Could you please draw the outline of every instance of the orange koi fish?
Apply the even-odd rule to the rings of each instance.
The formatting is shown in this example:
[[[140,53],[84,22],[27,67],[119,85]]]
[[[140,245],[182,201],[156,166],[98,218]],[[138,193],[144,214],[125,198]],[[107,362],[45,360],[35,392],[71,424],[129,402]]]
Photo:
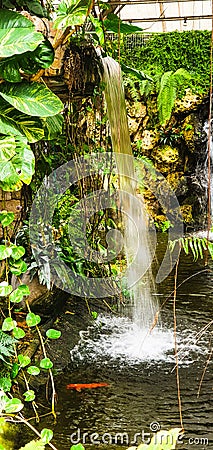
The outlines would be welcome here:
[[[99,387],[105,387],[110,385],[108,383],[100,382],[102,383],[97,383],[75,384],[69,384],[65,387],[68,389],[73,389],[79,392],[82,390],[80,389],[91,389]]]

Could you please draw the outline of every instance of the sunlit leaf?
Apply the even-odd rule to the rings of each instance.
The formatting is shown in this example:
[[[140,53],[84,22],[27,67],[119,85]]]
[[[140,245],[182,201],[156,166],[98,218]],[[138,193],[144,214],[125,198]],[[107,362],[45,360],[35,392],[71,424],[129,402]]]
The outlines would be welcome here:
[[[11,285],[7,285],[9,284],[5,281],[4,281],[0,283],[0,297],[8,296],[11,292],[12,292],[13,288]]]
[[[53,367],[53,365],[52,361],[48,358],[43,358],[40,362],[40,367],[44,369],[49,369]]]
[[[22,402],[18,398],[14,398],[12,399],[8,399],[8,403],[7,401],[5,408],[5,412],[8,414],[11,414],[16,413],[22,410],[24,406]]]
[[[18,339],[22,339],[25,335],[25,334],[24,330],[18,327],[15,327],[12,332],[12,333],[14,337],[14,338]]]
[[[42,428],[41,434],[41,438],[45,445],[46,444],[53,438],[53,431],[50,429],[44,428],[43,430]]]
[[[25,401],[28,402],[30,402],[34,400],[35,398],[35,392],[32,390],[28,390],[24,393],[23,394],[24,398],[25,396]]]
[[[56,339],[60,338],[61,334],[61,331],[53,329],[48,329],[46,332],[47,337],[51,339]]]
[[[28,51],[33,51],[44,39],[43,35],[35,30],[35,27],[32,22],[22,15],[15,12],[4,9],[0,9],[0,58],[6,58],[11,56],[15,54],[21,54]]]
[[[28,356],[21,354],[18,355],[18,360],[20,364],[21,367],[25,367],[30,364],[31,360]]]
[[[10,257],[11,253],[12,255],[12,251],[11,247],[9,247],[5,245],[0,245],[0,260],[6,259],[6,258]]]
[[[40,316],[35,314],[31,312],[27,314],[26,318],[26,322],[29,327],[33,327],[39,324],[41,320],[41,317]]]
[[[13,212],[9,212],[5,210],[2,210],[0,214],[0,221],[2,225],[3,228],[7,227],[9,225],[13,222],[15,218],[15,214]]]
[[[63,110],[63,104],[59,98],[49,89],[42,83],[35,82],[29,83],[27,81],[23,81],[20,83],[11,84],[9,83],[4,83],[0,85],[0,96],[15,108],[25,114],[35,116],[41,117],[45,117],[52,116],[57,114]]]
[[[27,373],[29,373],[31,375],[35,376],[39,374],[40,373],[40,369],[36,366],[31,366],[27,368]]]

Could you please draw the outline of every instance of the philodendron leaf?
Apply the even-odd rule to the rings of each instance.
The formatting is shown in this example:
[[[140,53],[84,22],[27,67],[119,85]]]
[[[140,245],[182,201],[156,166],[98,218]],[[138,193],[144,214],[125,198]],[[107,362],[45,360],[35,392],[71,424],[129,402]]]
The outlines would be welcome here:
[[[48,329],[46,332],[46,336],[50,339],[56,339],[60,338],[61,334],[61,331],[53,329]]]
[[[3,228],[7,227],[9,225],[13,222],[15,218],[15,214],[13,212],[9,212],[5,210],[2,210],[0,214],[0,221],[2,225]],[[10,248],[9,246],[8,248]]]
[[[53,431],[50,429],[44,428],[43,430],[42,428],[41,434],[41,438],[44,444],[47,444],[53,437]]]
[[[17,276],[21,275],[21,274],[26,272],[27,270],[27,265],[24,261],[20,259],[21,260],[15,261],[10,261],[10,269],[11,273]]]
[[[21,54],[26,52],[35,50],[36,48],[44,39],[43,35],[35,30],[33,23],[22,15],[12,11],[5,9],[0,9],[0,58],[7,58],[13,55]]]
[[[35,398],[35,392],[33,390],[29,390],[27,391],[22,395],[25,397],[25,401],[28,402],[30,402],[34,400]]]
[[[63,104],[59,98],[49,89],[43,84],[36,82],[28,83],[27,81],[23,81],[20,83],[13,84],[7,83],[3,83],[0,87],[0,96],[16,109],[28,115],[36,116],[41,117],[46,117],[53,116],[57,114],[63,110]]]
[[[16,321],[15,321],[10,317],[8,317],[4,319],[2,326],[2,331],[9,331],[13,330],[16,326],[17,325]]]
[[[5,407],[5,411],[7,414],[11,414],[16,413],[22,410],[24,406],[22,402],[18,398],[14,398],[12,399],[8,399],[8,400]]]
[[[13,335],[15,339],[22,339],[25,335],[25,334],[24,330],[18,327],[15,327],[12,332]]]
[[[18,260],[25,254],[25,248],[21,246],[18,246],[14,244],[12,244],[11,247],[10,246],[12,252],[11,255],[13,259]]]
[[[40,369],[36,366],[30,366],[29,368],[28,366],[27,373],[34,376],[35,376],[39,374],[40,373]]]
[[[35,314],[31,312],[27,314],[26,318],[26,322],[29,327],[31,327],[35,326],[39,324],[41,320],[41,317],[40,316]]]
[[[31,294],[30,293],[29,287],[26,285],[21,285],[11,293],[9,297],[10,301],[14,303],[18,303],[22,301],[24,296],[27,295]]]
[[[31,360],[29,357],[21,354],[18,355],[18,360],[20,364],[21,367],[25,367],[30,364]]]
[[[9,295],[12,292],[13,288],[11,285],[7,285],[9,284],[5,281],[4,281],[0,283],[0,297],[4,297]]]
[[[42,122],[38,117],[32,117],[28,115],[22,113],[10,105],[2,99],[0,103],[0,127],[1,133],[7,135],[20,136],[24,136],[27,138],[28,142],[33,143],[38,141],[44,138],[44,132]]]
[[[44,369],[50,369],[54,366],[53,365],[52,361],[48,358],[43,358],[40,362],[40,367]]]
[[[6,259],[7,258],[11,256],[12,252],[12,251],[11,247],[8,247],[4,245],[0,245],[0,260]]]
[[[144,30],[143,29],[139,27],[122,21],[116,14],[111,13],[107,15],[107,19],[104,20],[104,26],[107,31],[111,31],[115,33],[131,34],[137,32],[141,32]]]

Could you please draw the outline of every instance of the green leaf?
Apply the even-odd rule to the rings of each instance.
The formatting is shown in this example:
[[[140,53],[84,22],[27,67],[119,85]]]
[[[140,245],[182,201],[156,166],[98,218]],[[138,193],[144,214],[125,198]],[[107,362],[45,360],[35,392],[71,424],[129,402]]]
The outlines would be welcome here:
[[[53,367],[53,365],[52,361],[48,358],[43,358],[40,362],[40,367],[43,369],[49,369]]]
[[[9,212],[5,210],[2,210],[0,214],[0,221],[2,225],[3,228],[7,227],[9,225],[13,222],[15,218],[15,214],[13,212]]]
[[[29,327],[33,327],[37,325],[41,322],[41,318],[40,316],[35,314],[31,312],[27,314],[26,318],[26,322]]]
[[[45,450],[45,445],[44,445],[42,440],[40,439],[38,440],[33,440],[31,441],[23,447],[22,447],[18,450]]]
[[[7,258],[11,256],[12,252],[12,251],[11,247],[8,247],[4,245],[0,245],[0,260],[6,259]]]
[[[9,83],[3,83],[0,87],[0,94],[4,100],[5,100],[11,105],[18,110],[28,115],[43,117],[53,116],[57,114],[63,110],[63,104],[59,98],[54,94],[43,84],[36,82],[29,83],[26,81],[21,81],[23,82],[10,85]]]
[[[21,246],[18,246],[14,244],[12,245],[11,246],[12,254],[11,254],[13,259],[18,260],[25,254],[25,248]]]
[[[77,443],[79,444],[72,445],[70,449],[71,450],[85,450],[85,448],[81,443]]]
[[[61,334],[61,331],[53,329],[48,329],[46,332],[46,336],[51,339],[56,339],[60,338]]]
[[[7,296],[12,292],[13,288],[11,285],[7,285],[9,284],[5,281],[4,281],[0,283],[0,297],[5,297]]]
[[[15,170],[19,177],[20,181],[21,181],[26,184],[30,184],[32,177],[34,173],[35,165],[35,158],[33,153],[29,145],[25,142],[25,138],[18,138],[17,136],[16,141],[16,155],[14,155],[11,161]]]
[[[10,301],[13,303],[20,303],[23,299],[23,295],[21,291],[18,288],[12,292],[9,297]]]
[[[3,9],[0,9],[0,58],[7,58],[15,54],[21,54],[27,51],[32,51],[42,42],[44,38],[42,34],[35,31],[35,27],[32,22],[23,16],[15,12]]]
[[[38,70],[43,69],[50,67],[54,60],[54,50],[51,44],[48,39],[46,39],[32,52],[28,52],[21,57],[20,59],[19,57],[20,62],[20,66],[23,71],[28,74],[33,74],[37,72]]]
[[[24,330],[18,327],[16,327],[14,328],[12,333],[13,333],[14,338],[18,339],[22,339],[25,335],[25,334]]]
[[[41,120],[37,117],[31,117],[18,111],[2,99],[0,103],[0,125],[1,133],[7,135],[24,136],[27,138],[28,142],[33,143],[38,141],[44,138],[44,132]]]
[[[20,367],[23,367],[21,368],[25,367],[30,364],[31,360],[30,357],[26,356],[22,354],[19,354],[18,356],[18,360],[20,364]]]
[[[40,373],[40,369],[38,367],[34,366],[30,366],[29,368],[28,366],[27,373],[29,373],[31,375],[35,376],[39,374]]]
[[[104,20],[104,26],[107,31],[111,31],[115,33],[132,34],[132,33],[141,32],[143,31],[143,29],[137,26],[132,25],[122,21],[116,14],[111,13],[107,15],[107,19]]]
[[[50,429],[44,428],[44,430],[43,428],[41,432],[40,435],[41,433],[41,438],[44,444],[48,444],[53,437],[53,431]]]
[[[176,82],[172,71],[167,71],[162,75],[160,84],[160,88],[157,99],[157,104],[159,116],[159,120],[162,125],[163,125],[170,119],[173,107],[175,102],[177,89],[176,86]]]
[[[15,322],[12,318],[8,317],[4,319],[2,326],[2,331],[9,331],[13,330],[16,326],[17,325],[16,320]]]
[[[92,13],[90,16],[90,19],[93,25],[95,32],[96,33],[98,37],[98,41],[101,46],[103,47],[105,43],[105,36],[103,28],[102,23],[99,19],[93,17]]]
[[[8,414],[18,413],[18,412],[22,410],[24,406],[22,402],[17,398],[12,398],[14,399],[9,399],[6,404],[5,408],[5,412]]]
[[[29,390],[24,393],[23,394],[24,398],[25,396],[25,400],[26,402],[30,402],[34,400],[35,400],[35,392],[33,390]]]
[[[137,70],[124,64],[125,63],[120,63],[121,68],[123,72],[128,74],[129,73],[141,81],[146,80],[153,82],[153,79],[149,76],[143,72],[139,70]]]
[[[4,137],[0,139],[0,163],[8,161],[16,154],[16,148],[15,137],[13,136],[7,136],[9,137]]]
[[[0,380],[0,390],[3,390],[5,392],[10,392],[10,390],[12,386],[12,385],[11,381],[9,377],[1,377]],[[1,432],[0,434],[1,436]]]
[[[62,115],[61,114],[57,114],[57,115],[50,117],[49,117],[42,119],[43,124],[44,128],[44,135],[45,139],[50,140],[56,139],[62,132],[62,128],[64,120]]]
[[[11,373],[10,372],[11,378],[12,379],[16,378],[16,377],[18,374],[20,367],[18,363],[14,363],[12,366]]]
[[[17,276],[21,275],[21,274],[26,272],[27,270],[27,265],[23,260],[19,260],[17,261],[10,261],[10,269],[11,273]]]

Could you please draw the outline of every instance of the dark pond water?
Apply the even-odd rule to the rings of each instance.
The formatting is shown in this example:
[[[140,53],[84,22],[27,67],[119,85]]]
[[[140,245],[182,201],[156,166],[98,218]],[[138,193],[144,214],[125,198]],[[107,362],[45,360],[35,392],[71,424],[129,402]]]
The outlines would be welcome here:
[[[167,429],[180,426],[177,396],[176,377],[173,344],[173,313],[172,298],[166,304],[162,313],[162,328],[154,332],[151,337],[147,337],[137,329],[131,328],[128,319],[102,316],[85,332],[80,333],[79,343],[71,352],[70,372],[60,376],[57,380],[58,406],[58,421],[54,428],[54,443],[59,450],[69,450],[71,443],[84,442],[90,449],[110,447],[118,449],[133,445],[135,433],[139,433],[137,439],[138,443],[152,435],[152,429]],[[207,272],[202,261],[195,263],[188,257],[182,257],[179,269],[178,283],[180,283],[193,274],[197,274],[179,288],[177,296],[177,336],[179,348],[180,376],[183,422],[186,433],[178,446],[179,449],[213,449],[213,369],[211,361],[206,370],[199,397],[197,395],[200,381],[211,347],[211,327],[197,342],[198,334],[212,319],[213,291],[213,276],[211,272]],[[79,392],[65,389],[68,383],[92,383],[94,382],[106,382],[110,386],[94,389],[86,389]],[[174,275],[172,274],[158,287],[157,296],[161,304],[173,289]],[[123,440],[116,433],[124,433]],[[50,426],[47,421],[41,426]]]

